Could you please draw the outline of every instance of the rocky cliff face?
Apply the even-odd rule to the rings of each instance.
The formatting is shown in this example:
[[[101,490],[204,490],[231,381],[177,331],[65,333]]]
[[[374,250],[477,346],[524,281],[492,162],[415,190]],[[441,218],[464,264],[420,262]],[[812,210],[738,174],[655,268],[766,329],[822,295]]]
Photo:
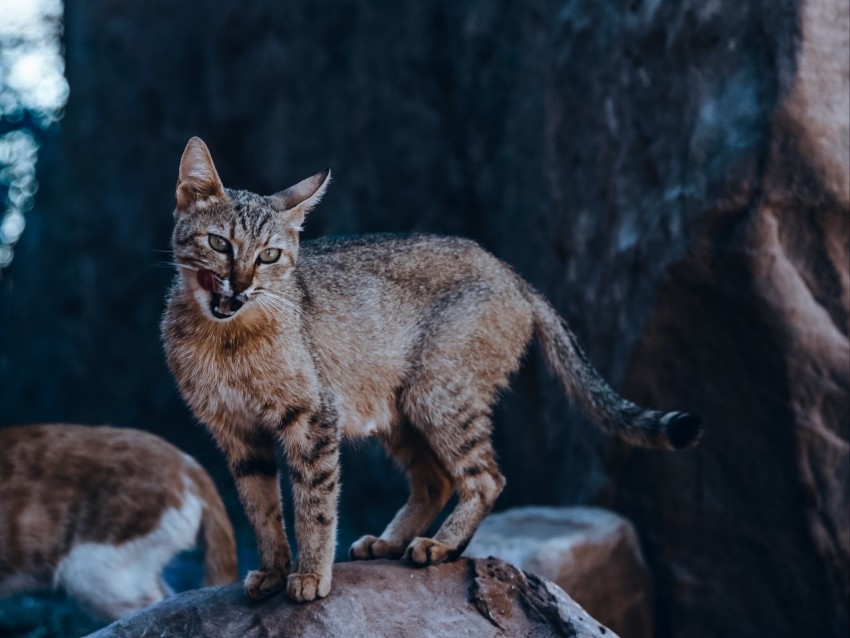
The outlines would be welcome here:
[[[501,504],[596,502],[612,506],[634,520],[658,588],[657,630],[661,636],[844,635],[847,628],[850,463],[848,312],[850,308],[847,3],[837,0],[711,1],[697,0],[388,2],[240,2],[160,3],[77,0],[67,4],[66,40],[70,101],[59,135],[44,148],[37,205],[0,292],[0,400],[3,423],[43,420],[109,421],[156,430],[205,460],[218,459],[179,401],[159,352],[157,321],[169,275],[154,265],[168,245],[177,161],[188,136],[199,134],[209,143],[226,184],[269,193],[330,164],[337,180],[308,223],[307,236],[367,231],[426,231],[471,235],[510,263],[547,294],[574,327],[594,363],[633,400],[703,413],[707,432],[701,449],[676,456],[628,450],[580,422],[534,352],[500,415],[497,436],[509,485]],[[342,534],[374,533],[403,501],[403,483],[378,452],[367,447],[346,460]]]

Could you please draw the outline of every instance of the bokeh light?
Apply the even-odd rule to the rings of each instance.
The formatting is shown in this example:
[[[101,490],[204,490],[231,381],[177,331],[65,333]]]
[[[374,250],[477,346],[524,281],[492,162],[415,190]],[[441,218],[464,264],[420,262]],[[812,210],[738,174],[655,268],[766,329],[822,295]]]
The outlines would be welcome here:
[[[10,265],[14,256],[14,246],[26,228],[26,213],[33,207],[33,199],[38,187],[36,176],[36,163],[41,133],[58,122],[69,94],[69,88],[64,76],[64,62],[61,45],[63,8],[62,0],[0,0],[0,193],[3,207],[0,219],[0,271]]]

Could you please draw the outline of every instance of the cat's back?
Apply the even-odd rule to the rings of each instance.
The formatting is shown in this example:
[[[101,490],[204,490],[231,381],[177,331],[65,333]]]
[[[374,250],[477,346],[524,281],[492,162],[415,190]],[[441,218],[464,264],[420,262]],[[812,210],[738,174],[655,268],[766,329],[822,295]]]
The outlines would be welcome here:
[[[425,352],[454,352],[453,357],[473,342],[496,358],[522,350],[531,332],[532,311],[519,278],[509,267],[470,239],[429,235],[368,235],[305,242],[295,270],[302,292],[303,325],[321,368],[321,374],[348,406],[358,405],[359,416],[349,417],[354,426],[344,428],[347,433],[360,431],[359,423],[390,424],[397,391],[414,370],[422,369]]]
[[[424,234],[367,234],[344,237],[327,237],[302,243],[298,265],[299,273],[309,286],[321,288],[323,294],[338,292],[350,298],[387,292],[415,306],[454,291],[465,285],[489,286],[494,289],[515,288],[515,278],[509,267],[473,241],[465,238]]]
[[[387,260],[395,261],[401,259],[412,266],[419,265],[432,265],[443,262],[447,257],[472,261],[490,255],[482,247],[473,240],[454,236],[445,236],[421,233],[374,233],[344,236],[328,236],[306,241],[301,244],[301,259],[304,264],[314,268],[318,263],[331,264],[345,264],[356,269],[371,269]]]

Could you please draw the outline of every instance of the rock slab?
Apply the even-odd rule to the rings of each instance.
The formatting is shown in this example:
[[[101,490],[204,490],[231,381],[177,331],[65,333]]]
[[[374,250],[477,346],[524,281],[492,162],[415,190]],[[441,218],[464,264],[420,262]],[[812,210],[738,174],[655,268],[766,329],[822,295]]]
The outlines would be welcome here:
[[[634,528],[628,520],[612,512],[600,508],[582,507],[522,507],[491,515],[483,522],[466,551],[467,556],[496,556],[528,572],[552,581],[564,590],[594,617],[624,638],[650,638],[654,635],[652,614],[653,598],[651,578],[643,557]]]
[[[614,633],[596,621],[554,584],[497,559],[463,559],[419,570],[391,560],[337,564],[334,568],[334,587],[329,597],[309,604],[292,603],[281,593],[262,603],[247,600],[241,584],[186,592],[118,621],[92,635],[88,638],[126,638],[144,635],[162,638],[214,638],[284,636],[298,636],[304,638],[360,637],[427,638],[519,636],[584,638],[617,637]]]

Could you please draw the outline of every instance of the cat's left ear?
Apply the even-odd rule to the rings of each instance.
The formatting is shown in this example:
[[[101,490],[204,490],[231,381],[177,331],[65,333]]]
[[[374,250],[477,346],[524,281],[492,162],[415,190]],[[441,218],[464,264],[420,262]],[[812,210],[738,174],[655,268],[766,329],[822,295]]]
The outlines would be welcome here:
[[[280,211],[286,213],[290,226],[296,230],[300,230],[306,214],[318,204],[324,194],[331,179],[331,169],[326,169],[282,191],[271,196],[272,204]]]

